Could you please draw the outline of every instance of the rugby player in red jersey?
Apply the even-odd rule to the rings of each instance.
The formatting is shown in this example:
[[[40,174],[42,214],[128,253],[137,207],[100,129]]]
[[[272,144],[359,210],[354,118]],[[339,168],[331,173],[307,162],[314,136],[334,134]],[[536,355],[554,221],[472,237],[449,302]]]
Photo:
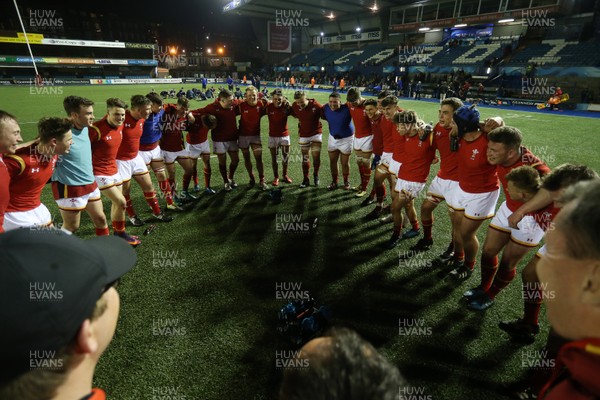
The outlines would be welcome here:
[[[126,104],[118,98],[110,98],[106,100],[107,108],[107,115],[89,127],[89,132],[92,150],[92,160],[94,176],[101,192],[111,200],[111,221],[114,235],[121,237],[134,247],[141,243],[138,237],[127,234],[125,228],[125,213],[126,201],[122,193],[122,183],[116,161],[116,156],[122,140],[122,135]]]
[[[458,186],[458,162],[457,153],[450,150],[450,133],[454,112],[464,104],[460,99],[453,97],[442,100],[439,112],[439,122],[434,126],[433,146],[439,153],[441,160],[440,169],[430,185],[427,193],[427,197],[423,202],[421,208],[421,222],[423,226],[424,237],[409,249],[416,253],[426,251],[433,245],[432,230],[434,220],[433,211],[442,201],[446,201],[452,226],[451,241],[447,249],[438,259],[443,262],[448,260],[454,253],[454,243],[460,240],[460,235],[456,228],[458,224],[454,220],[456,215],[451,206],[453,202],[452,197]],[[460,260],[465,256],[459,255]]]
[[[56,118],[42,118],[38,124],[38,138],[33,143],[19,149],[13,154],[8,154],[4,160],[10,179],[9,194],[10,198],[6,211],[3,225],[4,231],[29,227],[52,227],[52,218],[46,206],[42,204],[40,198],[43,188],[51,179],[58,157],[69,152],[72,141],[71,123],[68,119]]]
[[[388,162],[389,166],[387,169],[389,173],[390,189],[391,196],[393,201],[399,194],[395,191],[397,180],[397,176],[401,166],[404,155],[404,146],[405,142],[398,133],[398,127],[393,121],[394,115],[403,111],[398,105],[398,97],[391,95],[383,99],[381,105],[382,105],[384,117],[381,124],[382,126],[384,145],[384,156],[382,156],[382,164]],[[413,227],[402,235],[402,239],[406,239],[414,237],[418,235],[419,226],[413,198],[404,207],[408,220]],[[393,222],[393,215],[391,214],[380,219],[381,223]],[[386,141],[390,141],[388,145],[392,150],[391,154],[385,153]]]
[[[141,186],[145,198],[152,211],[154,218],[160,221],[167,222],[173,221],[171,217],[162,212],[158,204],[155,190],[150,177],[148,169],[143,159],[139,153],[140,141],[143,131],[144,122],[151,112],[151,101],[146,97],[142,95],[134,95],[131,99],[131,109],[126,111],[123,132],[123,138],[116,157],[119,174],[123,182],[122,188],[124,197],[126,200],[126,211],[131,222],[135,226],[141,226],[145,223],[137,216],[130,197],[131,177]]]
[[[4,231],[3,227],[4,219],[4,215],[10,199],[9,191],[10,177],[3,159],[3,155],[12,154],[16,151],[18,143],[22,141],[21,132],[19,125],[15,117],[7,112],[0,110],[0,234]]]
[[[399,169],[391,209],[394,222],[393,234],[386,247],[391,249],[397,245],[401,239],[401,233],[403,222],[402,209],[409,205],[424,189],[431,165],[435,157],[435,147],[433,147],[433,130],[427,131],[425,123],[420,119],[414,111],[404,111],[397,113],[393,116],[393,121],[397,126],[398,136],[404,141],[402,165]]]
[[[465,106],[457,109],[453,116],[451,135],[454,143],[458,142],[458,170],[459,186],[456,192],[451,205],[457,214],[454,221],[460,225],[456,228],[460,231],[463,246],[465,259],[461,261],[456,255],[461,251],[455,247],[455,254],[448,266],[453,268],[448,276],[458,281],[468,280],[473,271],[479,247],[479,243],[476,234],[482,223],[493,216],[495,212],[495,206],[499,196],[499,185],[496,170],[496,166],[489,163],[486,154],[488,141],[486,132],[482,131],[479,123],[480,117],[479,111],[473,106]]]
[[[507,185],[506,175],[512,170],[523,165],[529,165],[535,168],[540,177],[550,173],[550,168],[541,160],[530,152],[526,147],[522,146],[522,134],[517,128],[505,126],[492,130],[488,135],[487,155],[489,163],[497,166],[497,173],[503,187],[506,199],[501,205],[497,212],[488,229],[481,257],[481,284],[465,293],[465,297],[469,300],[468,308],[473,310],[482,311],[490,307],[498,293],[510,283],[516,274],[516,266],[523,257],[541,241],[545,231],[536,223],[533,216],[525,216],[516,229],[510,227],[508,217],[522,205],[523,201],[512,198]],[[498,254],[504,250],[499,264]]]
[[[239,163],[238,131],[236,117],[239,113],[239,109],[233,98],[233,94],[227,90],[221,90],[216,101],[201,109],[201,112],[212,115],[217,119],[216,127],[211,130],[211,135],[213,143],[213,152],[217,155],[219,164],[219,170],[224,182],[224,191],[230,191],[237,186],[234,180],[234,175]],[[230,157],[229,174],[227,170],[227,153]]]
[[[384,117],[383,108],[380,103],[392,92],[385,90],[379,93],[377,103],[377,108],[381,115],[378,119],[378,126],[381,133],[381,139],[376,141],[381,144],[381,154],[375,157],[373,163],[375,167],[375,172],[373,188],[371,193],[368,198],[363,201],[362,205],[366,206],[373,203],[377,197],[376,207],[367,215],[367,219],[378,219],[384,211],[383,204],[386,195],[385,182],[387,180],[390,187],[390,193],[394,188],[392,185],[391,175],[389,171],[389,165],[393,149],[393,127],[389,120]],[[379,195],[377,192],[379,189]]]
[[[216,118],[211,115],[202,113],[201,109],[191,111],[195,120],[194,123],[188,123],[188,133],[186,136],[186,148],[189,156],[192,162],[193,171],[194,191],[199,192],[197,162],[201,156],[204,167],[203,171],[204,175],[205,188],[204,193],[209,194],[217,193],[210,186],[212,172],[210,162],[210,147],[208,139],[208,132],[216,127]]]
[[[512,170],[506,175],[507,191],[513,200],[524,202],[525,207],[540,191],[552,201],[543,208],[527,213],[534,218],[530,223],[535,223],[545,232],[553,228],[552,222],[560,210],[561,205],[558,200],[567,188],[578,182],[587,180],[598,179],[596,172],[583,165],[563,164],[544,177],[540,185],[540,179],[539,172],[533,167],[529,165],[523,165]],[[536,272],[536,266],[540,258],[546,253],[544,244],[525,267],[522,272],[522,296],[524,303],[524,313],[522,318],[512,321],[504,321],[499,324],[500,328],[506,331],[513,340],[530,344],[535,340],[535,336],[539,331],[538,318],[542,300],[542,290]]]
[[[391,178],[389,172],[389,161],[383,166],[384,156],[384,152],[391,152],[393,145],[387,129],[388,122],[383,116],[383,107],[381,107],[381,102],[392,93],[388,90],[382,90],[377,96],[376,108],[378,113],[371,112],[377,119],[377,128],[373,134],[379,133],[380,137],[373,136],[374,143],[373,143],[375,156],[371,165],[371,170],[375,170],[375,175],[373,179],[373,187],[369,196],[360,205],[367,206],[378,200],[374,210],[367,215],[367,219],[375,219],[379,217],[383,209],[383,203],[386,192],[384,183],[386,178],[391,186]],[[380,201],[377,192],[377,188],[383,188],[379,190],[382,194]],[[379,155],[375,151],[377,145],[379,148]],[[373,124],[373,118],[371,118],[371,124]],[[389,158],[386,155],[385,159]]]
[[[369,166],[370,171],[367,173],[370,175],[372,170],[377,168],[383,152],[383,141],[382,132],[380,124],[383,116],[378,107],[378,102],[374,99],[366,99],[363,104],[365,112],[370,121],[370,125],[372,138],[372,152],[374,156]],[[375,178],[374,180],[373,187],[370,193],[361,204],[361,206],[367,206],[377,200],[377,204],[382,204],[385,196],[385,186],[382,184],[377,187],[375,185]]]
[[[361,181],[360,185],[358,186],[356,196],[361,197],[367,194],[368,185],[371,177],[371,156],[373,152],[373,136],[370,119],[365,110],[365,99],[362,97],[359,89],[353,87],[348,90],[346,101],[350,111],[355,128],[354,148]]]
[[[320,158],[322,142],[322,125],[320,120],[322,106],[317,100],[306,98],[306,93],[302,91],[297,91],[294,95],[294,103],[292,106],[292,115],[299,120],[298,128],[299,134],[299,143],[301,148],[302,158],[303,181],[299,187],[304,188],[310,186],[309,175],[310,165],[309,150],[312,155],[314,172],[313,174],[315,187],[319,185],[319,178]]]
[[[251,147],[255,158],[259,179],[259,188],[262,190],[267,190],[269,186],[265,183],[264,174],[264,167],[262,157],[262,144],[260,136],[260,121],[262,116],[266,114],[267,101],[263,100],[258,100],[257,89],[253,86],[248,86],[245,92],[245,100],[238,104],[240,118],[239,125],[239,134],[238,143],[243,155],[246,169],[249,175],[249,186],[253,187],[256,183],[252,168],[250,152]]]
[[[176,193],[176,176],[175,161],[177,161],[183,169],[182,188],[177,198],[182,201],[196,200],[196,197],[190,194],[188,190],[192,178],[193,170],[192,162],[186,149],[183,131],[187,129],[187,125],[195,121],[193,116],[189,111],[189,101],[184,97],[179,97],[176,104],[166,104],[164,107],[164,112],[160,126],[162,134],[160,142],[161,149],[164,160],[172,193]]]
[[[291,106],[283,96],[281,89],[276,89],[271,93],[272,101],[267,106],[267,115],[269,123],[269,138],[268,146],[271,154],[272,162],[272,167],[274,175],[273,186],[279,186],[279,173],[277,160],[280,147],[281,149],[282,171],[283,176],[282,181],[286,183],[292,183],[292,181],[288,176],[288,166],[290,146],[290,140],[288,127],[287,123],[288,117],[292,112]]]

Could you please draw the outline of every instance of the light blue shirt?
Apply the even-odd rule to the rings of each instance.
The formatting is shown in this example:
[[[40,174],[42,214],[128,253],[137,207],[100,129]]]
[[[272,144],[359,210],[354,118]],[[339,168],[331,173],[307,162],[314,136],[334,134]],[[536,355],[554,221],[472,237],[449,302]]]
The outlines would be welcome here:
[[[51,181],[57,181],[63,184],[71,186],[79,186],[91,184],[95,181],[93,171],[91,145],[87,126],[80,130],[73,127],[71,130],[73,135],[72,144],[70,148],[70,152],[59,156]]]

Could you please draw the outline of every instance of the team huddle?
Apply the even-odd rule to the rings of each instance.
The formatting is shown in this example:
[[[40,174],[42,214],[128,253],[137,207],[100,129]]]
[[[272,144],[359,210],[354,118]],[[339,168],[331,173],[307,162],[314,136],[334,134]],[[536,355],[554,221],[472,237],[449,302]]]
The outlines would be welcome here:
[[[403,240],[419,236],[422,224],[423,236],[402,258],[409,258],[431,249],[435,207],[445,200],[453,229],[447,250],[433,262],[457,282],[468,280],[474,271],[480,245],[476,233],[484,221],[491,218],[480,260],[481,284],[463,293],[469,309],[482,311],[493,305],[496,297],[515,277],[517,264],[540,242],[560,208],[555,201],[566,187],[598,176],[593,170],[581,165],[562,165],[553,170],[522,145],[522,134],[517,128],[506,126],[500,116],[481,121],[479,111],[455,98],[441,100],[437,125],[427,125],[415,112],[398,107],[398,98],[383,90],[376,99],[364,99],[357,88],[349,88],[345,104],[337,92],[331,93],[325,106],[298,90],[291,104],[278,88],[271,93],[271,99],[259,98],[257,88],[248,86],[243,100],[237,101],[229,90],[221,90],[213,104],[190,111],[188,99],[180,97],[175,104],[165,104],[157,93],[132,96],[129,105],[117,98],[107,99],[107,115],[94,123],[94,102],[78,96],[68,96],[63,103],[67,118],[42,118],[38,124],[39,138],[21,146],[20,128],[14,115],[0,111],[1,144],[0,173],[0,232],[19,228],[52,226],[52,217],[39,198],[43,188],[49,180],[63,221],[60,229],[72,234],[79,228],[81,211],[88,212],[98,236],[110,235],[108,220],[103,211],[101,194],[111,201],[110,220],[114,234],[136,247],[141,239],[126,232],[126,217],[135,226],[145,225],[131,202],[131,178],[138,183],[156,221],[168,222],[174,219],[161,208],[148,170],[153,170],[166,203],[165,210],[182,211],[182,205],[197,198],[192,193],[201,191],[198,179],[198,158],[203,158],[204,193],[212,195],[209,132],[225,192],[238,187],[234,179],[241,149],[250,186],[269,189],[262,158],[261,117],[268,116],[268,145],[272,160],[273,186],[292,182],[287,173],[291,142],[287,123],[290,115],[298,120],[299,144],[302,156],[302,189],[311,186],[310,171],[312,155],[313,185],[318,186],[324,119],[329,125],[328,151],[331,175],[328,190],[351,189],[349,159],[354,150],[361,182],[354,188],[357,197],[364,197],[362,206],[375,205],[367,218],[394,222],[391,236],[384,247],[392,249]],[[534,268],[545,247],[523,270],[524,317],[499,324],[515,339],[530,342],[538,331],[538,316],[543,295]],[[431,166],[439,161],[440,169],[428,188],[418,217],[414,202],[424,191]],[[182,186],[177,187],[175,161],[183,170]],[[501,184],[506,199],[496,212]],[[386,192],[391,194],[391,205],[385,206]],[[406,218],[410,227],[402,233]],[[338,180],[341,163],[342,183]]]

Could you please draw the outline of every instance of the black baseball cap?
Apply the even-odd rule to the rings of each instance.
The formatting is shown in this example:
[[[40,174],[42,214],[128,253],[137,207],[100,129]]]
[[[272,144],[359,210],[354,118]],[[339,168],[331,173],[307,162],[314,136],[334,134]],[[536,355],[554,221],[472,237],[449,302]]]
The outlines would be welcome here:
[[[97,301],[110,286],[133,267],[137,258],[135,251],[123,239],[112,236],[97,237],[89,240],[83,240],[58,230],[48,229],[39,230],[29,229],[20,229],[0,234],[0,320],[3,325],[0,329],[0,382],[7,382],[31,369],[31,354],[57,351],[73,341],[84,321],[91,317]]]

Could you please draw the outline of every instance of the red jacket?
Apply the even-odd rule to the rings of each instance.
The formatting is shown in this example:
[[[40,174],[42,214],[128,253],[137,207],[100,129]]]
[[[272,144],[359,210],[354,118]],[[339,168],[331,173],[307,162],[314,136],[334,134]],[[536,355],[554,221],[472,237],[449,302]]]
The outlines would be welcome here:
[[[562,347],[559,353],[554,371],[550,380],[539,393],[538,400],[592,400],[600,398],[600,347],[600,339],[595,338],[593,339],[586,339],[568,343]]]

